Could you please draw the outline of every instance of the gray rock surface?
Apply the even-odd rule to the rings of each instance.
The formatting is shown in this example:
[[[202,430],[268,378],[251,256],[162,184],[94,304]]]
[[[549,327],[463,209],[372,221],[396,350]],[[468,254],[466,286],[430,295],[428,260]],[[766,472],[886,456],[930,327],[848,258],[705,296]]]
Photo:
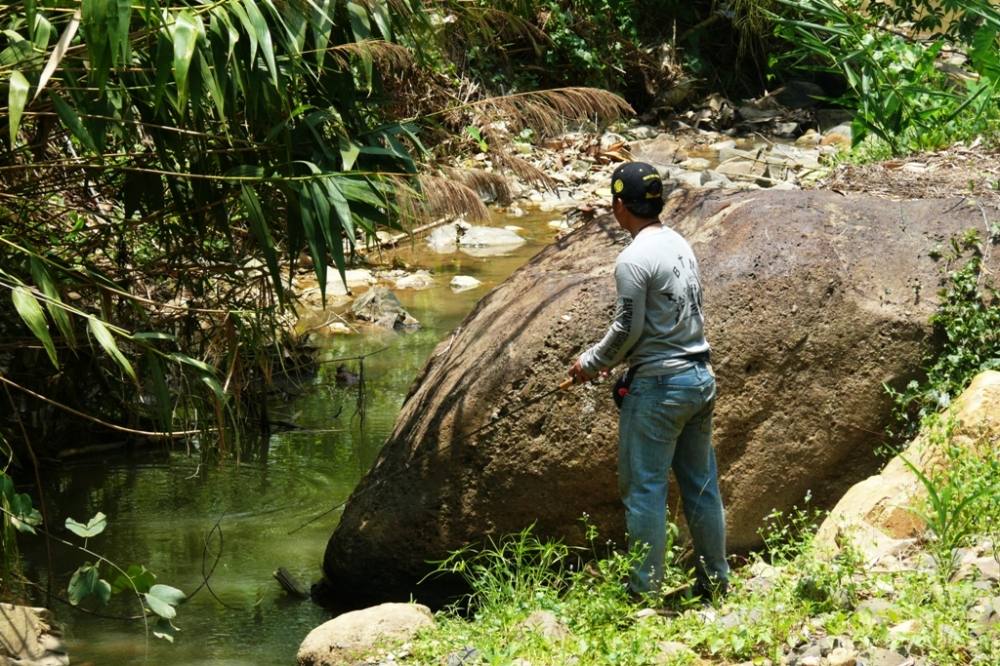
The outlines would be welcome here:
[[[773,508],[787,511],[811,490],[816,506],[830,508],[851,485],[876,471],[881,463],[875,452],[890,417],[891,402],[882,383],[901,388],[915,376],[929,344],[929,320],[945,275],[958,264],[932,259],[932,248],[982,223],[978,209],[948,200],[900,201],[816,191],[762,192],[674,197],[663,217],[691,241],[702,270],[709,337],[720,386],[715,435],[732,552],[757,546],[764,516]],[[376,596],[406,590],[427,571],[426,562],[486,536],[515,532],[534,522],[536,533],[582,546],[586,539],[579,518],[585,511],[602,535],[622,543],[623,519],[616,483],[617,416],[606,385],[584,385],[529,406],[493,427],[484,426],[558,384],[575,358],[604,334],[614,304],[613,261],[627,239],[610,218],[602,217],[557,241],[486,296],[456,332],[438,347],[412,388],[391,435],[374,466],[358,486],[325,553],[324,572],[332,589],[364,590]],[[1000,254],[993,253],[990,270],[997,274]]]
[[[413,329],[419,327],[419,322],[406,311],[393,293],[384,287],[373,287],[360,297],[352,304],[351,311],[357,320],[371,323],[382,328],[393,330]]]
[[[60,632],[54,629],[50,612],[44,608],[36,608],[0,603],[0,666],[68,666],[70,661],[62,641]]]
[[[306,636],[297,653],[297,663],[301,666],[336,666],[354,664],[380,647],[403,641],[411,637],[420,629],[434,625],[433,617],[428,607],[416,604],[387,603],[378,606],[343,614],[317,627]]]

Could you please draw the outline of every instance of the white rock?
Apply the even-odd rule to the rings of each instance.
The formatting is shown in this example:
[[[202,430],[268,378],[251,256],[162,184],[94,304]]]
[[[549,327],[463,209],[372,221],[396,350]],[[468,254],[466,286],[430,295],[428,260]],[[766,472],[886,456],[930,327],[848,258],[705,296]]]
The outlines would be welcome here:
[[[454,276],[449,285],[455,293],[477,288],[483,283],[474,277],[458,275],[460,276]]]
[[[547,223],[547,226],[558,231],[567,231],[572,229],[572,225],[565,218],[557,220],[554,220]]]
[[[713,150],[718,152],[727,149],[735,149],[737,144],[735,140],[730,139],[712,143],[709,147]]]
[[[628,134],[638,140],[645,140],[653,137],[659,132],[656,128],[646,125],[639,125],[628,130]]]
[[[678,166],[691,171],[700,171],[709,169],[711,165],[710,161],[704,158],[693,157],[695,158],[689,158],[679,163]]]
[[[515,248],[525,243],[525,239],[515,232],[502,228],[478,226],[472,226],[464,227],[457,224],[450,224],[433,230],[428,239],[428,243],[435,252],[444,253],[450,253],[460,249],[500,247],[507,249]]]
[[[422,290],[429,288],[434,285],[434,280],[428,271],[418,269],[415,273],[398,278],[395,282],[395,288],[400,289]]]
[[[415,604],[388,603],[370,608],[343,614],[321,625],[309,633],[299,648],[297,659],[299,666],[333,666],[346,663],[354,663],[383,641],[402,641],[412,637],[419,629],[434,625],[433,615],[426,606]]]

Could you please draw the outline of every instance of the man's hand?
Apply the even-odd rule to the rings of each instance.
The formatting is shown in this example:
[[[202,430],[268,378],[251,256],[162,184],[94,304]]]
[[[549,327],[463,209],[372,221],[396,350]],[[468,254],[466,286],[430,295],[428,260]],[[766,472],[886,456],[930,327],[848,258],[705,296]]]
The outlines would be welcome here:
[[[582,366],[578,359],[569,370],[569,376],[574,379],[574,383],[584,383],[594,378],[594,375],[589,374]]]

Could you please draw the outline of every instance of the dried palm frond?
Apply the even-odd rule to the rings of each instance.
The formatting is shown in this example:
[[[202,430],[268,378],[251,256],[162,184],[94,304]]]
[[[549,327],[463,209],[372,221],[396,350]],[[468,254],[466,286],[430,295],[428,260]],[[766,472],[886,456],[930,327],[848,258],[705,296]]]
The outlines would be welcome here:
[[[552,189],[556,188],[557,182],[543,171],[525,159],[516,156],[504,150],[496,150],[490,155],[495,168],[512,173],[519,178],[529,184]]]
[[[509,182],[503,175],[479,169],[466,169],[450,168],[445,170],[445,174],[452,180],[460,182],[477,193],[483,198],[491,199],[504,206],[509,205],[512,196]]]
[[[483,221],[489,219],[489,212],[477,193],[467,185],[449,178],[440,176],[420,175],[418,180],[423,196],[423,204],[422,209],[426,217],[434,218],[463,216],[471,221]]]
[[[563,130],[568,123],[589,121],[604,124],[619,120],[624,116],[634,114],[632,107],[621,97],[605,90],[583,87],[568,87],[539,91],[533,91],[486,98],[468,103],[467,108],[488,118],[505,121],[516,131],[528,127],[543,135],[553,135]]]
[[[380,65],[396,69],[407,69],[413,64],[413,56],[409,49],[401,45],[381,40],[364,40],[360,41],[342,44],[328,48],[328,52],[339,58],[345,64],[352,55],[363,58],[369,58]]]

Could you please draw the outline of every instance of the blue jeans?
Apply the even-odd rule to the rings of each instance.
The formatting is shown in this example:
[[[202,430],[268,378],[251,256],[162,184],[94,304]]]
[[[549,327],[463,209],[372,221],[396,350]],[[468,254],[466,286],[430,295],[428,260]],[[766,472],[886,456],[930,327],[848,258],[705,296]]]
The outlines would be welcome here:
[[[693,539],[699,582],[710,587],[727,584],[729,570],[725,557],[725,518],[719,489],[715,454],[711,441],[712,421],[716,391],[715,378],[708,363],[697,363],[694,367],[676,374],[634,379],[622,405],[619,424],[619,487],[626,510],[626,523],[629,549],[645,549],[643,558],[632,570],[629,583],[632,591],[641,594],[659,592],[664,573],[667,509],[668,475],[672,466],[679,485],[684,513]]]

